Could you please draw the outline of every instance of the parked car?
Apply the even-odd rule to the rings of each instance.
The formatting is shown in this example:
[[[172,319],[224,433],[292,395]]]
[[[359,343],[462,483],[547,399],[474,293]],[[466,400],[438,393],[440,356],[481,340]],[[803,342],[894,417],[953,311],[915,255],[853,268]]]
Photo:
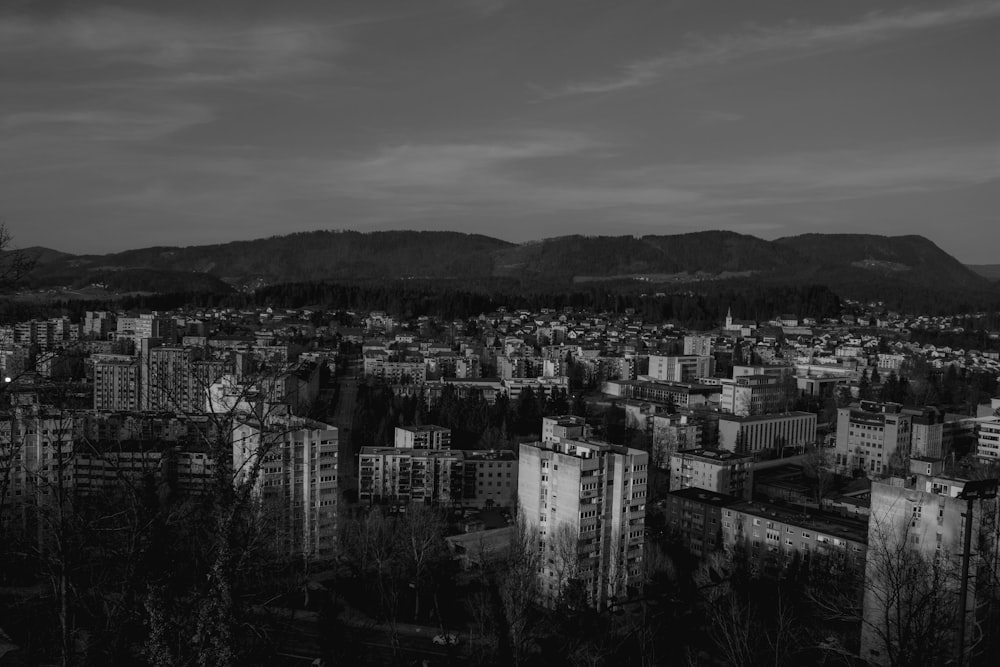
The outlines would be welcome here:
[[[433,644],[441,646],[453,646],[458,644],[458,636],[453,633],[442,633],[433,637]]]

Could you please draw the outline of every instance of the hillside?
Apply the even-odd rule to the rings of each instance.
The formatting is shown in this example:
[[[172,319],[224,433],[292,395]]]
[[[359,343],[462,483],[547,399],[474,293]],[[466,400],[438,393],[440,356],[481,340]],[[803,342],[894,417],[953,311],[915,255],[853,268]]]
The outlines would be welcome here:
[[[225,291],[228,285],[240,289],[295,282],[326,281],[351,282],[409,279],[450,283],[463,288],[503,283],[562,291],[584,283],[602,282],[613,291],[641,284],[675,287],[713,282],[739,289],[752,285],[775,286],[813,284],[827,285],[843,297],[914,305],[924,298],[940,303],[996,300],[998,288],[923,237],[844,234],[809,234],[766,241],[752,236],[720,230],[677,235],[621,236],[565,236],[517,245],[486,236],[447,232],[392,231],[388,232],[319,231],[207,246],[146,248],[106,255],[73,256],[44,248],[32,278],[32,287],[104,284],[115,291]]]
[[[988,265],[965,265],[973,272],[993,282],[1000,281],[1000,264],[992,264]]]
[[[66,284],[68,276],[95,275],[119,269],[138,269],[211,275],[237,287],[302,281],[413,278],[459,279],[473,277],[489,277],[492,273],[492,252],[513,244],[487,237],[450,232],[380,232],[372,233],[319,231],[215,245],[183,247],[153,247],[106,255],[67,256],[39,267],[34,277],[38,284]]]
[[[754,273],[775,270],[796,260],[795,254],[756,237],[723,231],[709,231],[669,236],[573,236],[559,237],[513,247],[499,252],[496,257],[497,275],[525,275],[569,280],[581,278],[687,274],[703,273],[713,276],[729,273]]]

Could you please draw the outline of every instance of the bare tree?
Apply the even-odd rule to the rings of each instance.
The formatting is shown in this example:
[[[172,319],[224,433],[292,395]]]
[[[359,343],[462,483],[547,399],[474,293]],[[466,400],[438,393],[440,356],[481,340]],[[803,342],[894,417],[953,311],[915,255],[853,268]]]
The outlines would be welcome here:
[[[864,616],[862,629],[863,645],[875,650],[881,662],[897,667],[916,665],[945,665],[954,656],[955,636],[954,629],[957,624],[957,600],[958,572],[956,560],[944,550],[929,555],[910,545],[906,525],[895,525],[877,516],[871,516],[870,537],[866,560]]]
[[[27,276],[36,266],[37,258],[22,250],[11,249],[12,237],[5,223],[0,222],[0,293],[11,293],[20,287]]]
[[[830,461],[830,457],[826,449],[819,444],[815,444],[807,449],[803,467],[804,474],[811,479],[815,480],[815,501],[819,507],[823,507],[824,502],[834,482],[833,468]]]
[[[539,548],[539,534],[528,523],[523,513],[519,513],[515,522],[510,549],[500,571],[499,592],[511,662],[515,665],[523,664],[532,650],[535,638],[531,622],[531,609],[539,601],[538,571],[541,559]]]
[[[409,582],[414,592],[414,620],[419,620],[421,609],[420,603],[422,590],[426,587],[430,567],[435,563],[443,561],[447,556],[447,549],[443,540],[445,525],[444,521],[438,510],[423,504],[414,504],[409,507],[402,520],[398,535],[402,543],[401,548],[411,581]]]

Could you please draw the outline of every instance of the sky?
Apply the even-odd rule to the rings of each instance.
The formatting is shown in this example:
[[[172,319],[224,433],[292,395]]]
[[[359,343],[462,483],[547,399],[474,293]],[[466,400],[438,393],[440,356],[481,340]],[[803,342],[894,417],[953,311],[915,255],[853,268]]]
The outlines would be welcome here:
[[[1000,0],[754,0],[750,2],[703,0],[158,0],[3,0],[0,4],[0,217],[18,247],[44,246],[71,253],[102,253],[158,245],[202,245],[319,229],[452,229],[520,242],[568,234],[672,234],[722,228],[767,239],[812,232],[922,234],[965,263],[1000,263]]]

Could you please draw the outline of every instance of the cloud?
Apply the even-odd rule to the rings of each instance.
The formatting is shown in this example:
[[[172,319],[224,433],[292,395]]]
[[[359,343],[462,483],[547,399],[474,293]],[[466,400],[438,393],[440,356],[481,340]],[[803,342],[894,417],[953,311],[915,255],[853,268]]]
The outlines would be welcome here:
[[[123,141],[144,141],[161,138],[186,128],[210,122],[214,119],[214,114],[207,106],[192,104],[170,104],[147,108],[135,108],[131,110],[94,108],[54,111],[21,111],[0,116],[0,130],[15,131],[23,136],[33,132],[45,140]]]
[[[641,168],[622,169],[610,156],[609,145],[576,136],[555,134],[549,138],[487,144],[454,144],[407,146],[384,149],[375,156],[357,161],[339,160],[315,170],[319,180],[311,188],[328,187],[339,196],[368,201],[370,206],[401,216],[438,214],[451,215],[458,211],[521,214],[606,210],[632,220],[669,212],[692,215],[811,202],[831,202],[879,197],[893,194],[940,191],[986,183],[1000,179],[1000,144],[921,146],[877,146],[866,149],[782,154],[740,160],[660,163]],[[308,174],[302,173],[299,182],[309,182]]]
[[[711,124],[737,122],[743,119],[743,115],[734,112],[724,111],[711,110],[702,112],[697,116],[700,123],[707,124]]]
[[[712,206],[765,205],[857,199],[904,193],[937,191],[983,184],[1000,179],[1000,144],[994,143],[928,146],[876,146],[866,149],[784,154],[734,161],[660,165],[633,172],[630,177],[637,180],[657,180],[702,193],[702,202]]]
[[[43,54],[44,61],[58,63],[72,60],[75,68],[131,65],[147,68],[146,74],[176,75],[179,81],[196,82],[252,79],[284,76],[314,69],[345,47],[344,41],[322,24],[294,22],[247,24],[198,21],[114,8],[102,8],[63,15],[57,18],[34,19],[21,16],[0,16],[0,54],[17,55]]]
[[[609,216],[621,221],[646,222],[668,214],[684,219],[741,215],[749,210],[796,204],[858,200],[894,194],[941,191],[1000,180],[1000,144],[956,146],[877,146],[867,150],[780,154],[737,161],[668,162],[637,169],[620,169],[608,155],[608,145],[582,136],[554,133],[491,142],[408,145],[383,148],[368,156],[324,158],[278,158],[265,156],[174,158],[135,164],[124,194],[105,200],[140,207],[224,211],[237,207],[254,215],[308,202],[310,206],[332,211],[343,210],[403,224],[412,219],[476,219],[482,216],[521,218],[569,213]]]
[[[599,144],[585,137],[568,133],[552,133],[543,135],[523,137],[504,142],[487,143],[402,145],[380,149],[375,155],[349,167],[351,177],[361,182],[384,187],[449,186],[482,178],[488,174],[497,179],[501,170],[533,160],[580,155],[597,148]]]
[[[706,66],[723,64],[765,54],[805,55],[834,50],[848,49],[893,39],[908,33],[946,27],[1000,17],[1000,3],[995,0],[951,3],[936,9],[902,11],[894,13],[874,12],[865,15],[855,22],[826,25],[815,25],[793,22],[771,27],[751,27],[742,33],[717,36],[692,35],[687,37],[680,49],[627,64],[615,75],[570,83],[542,93],[546,98],[614,92],[654,84],[675,72]]]

